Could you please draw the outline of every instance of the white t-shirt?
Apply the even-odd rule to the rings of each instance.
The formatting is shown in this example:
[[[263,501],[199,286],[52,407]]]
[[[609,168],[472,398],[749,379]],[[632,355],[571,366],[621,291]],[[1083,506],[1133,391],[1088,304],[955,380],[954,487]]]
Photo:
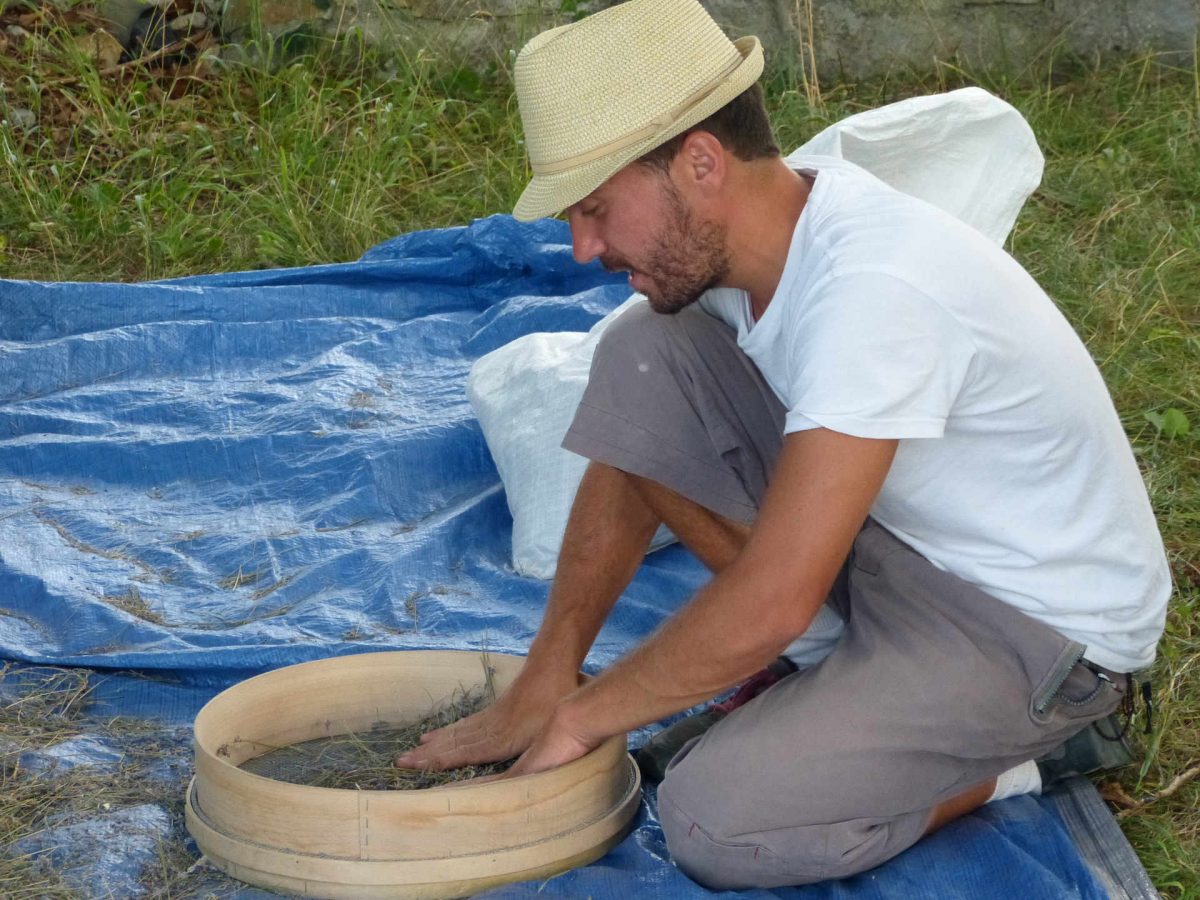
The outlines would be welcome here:
[[[970,227],[927,203],[897,192],[853,164],[832,157],[799,157],[789,163],[816,179],[795,231],[779,287],[759,322],[754,323],[745,291],[716,288],[701,299],[701,307],[738,330],[738,342],[788,409],[784,433],[821,427],[856,436],[901,439],[895,459],[872,511],[874,519],[937,565],[1087,646],[1086,658],[1111,669],[1129,671],[1151,664],[1164,624],[1170,581],[1164,550],[1138,468],[1101,375],[1081,341],[1043,290],[1008,254]]]

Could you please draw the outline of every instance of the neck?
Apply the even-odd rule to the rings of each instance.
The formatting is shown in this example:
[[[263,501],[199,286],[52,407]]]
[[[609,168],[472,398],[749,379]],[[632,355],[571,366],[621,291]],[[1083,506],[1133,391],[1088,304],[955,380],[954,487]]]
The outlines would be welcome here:
[[[738,173],[733,194],[737,201],[731,205],[728,232],[728,243],[732,265],[723,285],[743,289],[749,294],[753,316],[756,322],[765,311],[777,289],[785,266],[794,230],[810,194],[809,181],[793,171],[779,158],[737,166]]]

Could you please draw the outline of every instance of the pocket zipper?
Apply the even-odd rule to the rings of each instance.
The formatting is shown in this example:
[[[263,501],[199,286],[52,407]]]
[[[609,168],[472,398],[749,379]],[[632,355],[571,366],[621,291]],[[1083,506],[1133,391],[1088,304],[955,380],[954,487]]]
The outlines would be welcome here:
[[[1074,668],[1082,660],[1086,650],[1085,646],[1076,642],[1071,642],[1072,652],[1068,655],[1060,659],[1054,672],[1053,677],[1043,694],[1043,698],[1035,708],[1035,712],[1040,715],[1045,713]]]

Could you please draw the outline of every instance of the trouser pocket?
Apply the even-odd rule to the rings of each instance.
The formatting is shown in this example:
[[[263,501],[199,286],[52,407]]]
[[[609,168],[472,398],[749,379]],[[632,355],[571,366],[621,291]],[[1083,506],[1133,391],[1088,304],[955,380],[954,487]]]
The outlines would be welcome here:
[[[1082,658],[1082,645],[1075,644],[1070,650],[1072,656],[1079,647],[1078,656],[1062,676],[1046,682],[1031,700],[1031,717],[1037,722],[1048,725],[1060,720],[1082,724],[1109,714],[1119,706],[1126,688],[1124,676],[1095,666]],[[1070,659],[1069,655],[1059,665],[1064,665]]]

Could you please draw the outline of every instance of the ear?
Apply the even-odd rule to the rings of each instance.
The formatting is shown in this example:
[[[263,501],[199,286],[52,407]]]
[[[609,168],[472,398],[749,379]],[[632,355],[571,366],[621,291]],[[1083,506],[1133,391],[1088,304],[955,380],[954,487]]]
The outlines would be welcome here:
[[[686,194],[695,191],[712,197],[719,193],[728,175],[728,155],[720,141],[710,132],[699,130],[688,134],[672,164],[673,173],[677,184]]]

